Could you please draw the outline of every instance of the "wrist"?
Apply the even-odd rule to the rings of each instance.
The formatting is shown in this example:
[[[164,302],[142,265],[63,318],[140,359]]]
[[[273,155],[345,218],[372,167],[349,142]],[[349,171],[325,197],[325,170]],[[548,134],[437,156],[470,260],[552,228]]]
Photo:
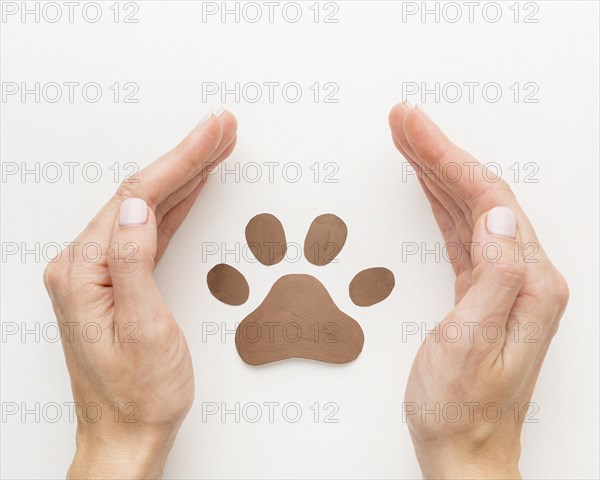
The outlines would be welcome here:
[[[109,432],[81,432],[78,428],[76,452],[67,476],[71,479],[88,478],[109,478],[113,479],[136,478],[161,478],[166,460],[171,449],[177,432],[166,432],[146,431],[139,429],[127,433],[113,431]]]
[[[454,461],[447,459],[442,460],[438,459],[433,462],[423,461],[419,461],[422,473],[424,479],[448,480],[462,479],[460,480],[481,479],[495,480],[522,479],[517,464],[511,463],[505,464],[494,462],[481,461],[465,462],[463,458],[458,461]]]
[[[520,447],[514,445],[497,448],[489,448],[484,445],[474,448],[457,443],[447,448],[439,445],[431,445],[427,448],[416,448],[417,456],[424,479],[479,479],[483,478],[490,479],[520,479],[521,477],[518,466],[520,454]]]

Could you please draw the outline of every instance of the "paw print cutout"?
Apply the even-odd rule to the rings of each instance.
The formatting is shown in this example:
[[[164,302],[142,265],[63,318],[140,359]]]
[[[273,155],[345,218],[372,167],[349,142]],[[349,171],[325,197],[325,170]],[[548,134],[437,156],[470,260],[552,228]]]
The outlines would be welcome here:
[[[289,274],[281,277],[275,282],[261,304],[237,326],[235,338],[236,348],[241,358],[250,365],[261,365],[290,358],[302,358],[337,364],[347,363],[356,359],[363,349],[364,335],[359,323],[337,307],[323,284],[313,276],[305,274]],[[334,214],[323,214],[314,219],[309,228],[304,244],[304,256],[312,265],[325,266],[335,259],[345,244],[348,231],[345,223]],[[281,223],[274,215],[263,213],[252,218],[246,227],[245,234],[249,249],[257,260],[265,266],[273,266],[284,259],[287,249],[287,243],[284,229]],[[358,272],[349,285],[349,295],[356,305],[366,307],[381,302],[389,296],[395,285],[395,278],[391,271],[383,267],[375,267]],[[233,267],[223,263],[215,266],[208,272],[207,283],[210,291],[214,297],[226,304],[235,306],[244,304],[249,296],[249,286],[243,274]]]

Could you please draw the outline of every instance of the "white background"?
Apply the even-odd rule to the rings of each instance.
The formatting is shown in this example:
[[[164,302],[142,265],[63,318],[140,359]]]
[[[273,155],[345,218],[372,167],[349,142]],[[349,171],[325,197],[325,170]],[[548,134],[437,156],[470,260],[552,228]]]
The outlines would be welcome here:
[[[64,406],[60,420],[43,405],[72,401],[60,343],[52,343],[54,317],[40,278],[46,262],[30,254],[21,259],[22,250],[65,242],[72,240],[117,187],[110,165],[134,162],[143,166],[174,145],[208,111],[222,104],[218,95],[202,100],[203,83],[296,82],[304,89],[300,101],[291,103],[277,89],[273,103],[264,97],[256,103],[229,95],[224,104],[239,118],[239,147],[226,163],[231,172],[253,162],[263,165],[262,180],[252,183],[255,171],[246,170],[246,176],[213,176],[158,267],[156,277],[191,346],[197,385],[196,402],[181,430],[165,471],[168,478],[243,478],[298,477],[415,478],[420,474],[401,412],[405,382],[420,339],[416,334],[402,341],[403,330],[414,323],[432,327],[452,306],[453,283],[450,265],[417,255],[403,259],[402,250],[413,241],[432,249],[441,238],[425,198],[413,175],[403,179],[405,164],[391,142],[386,117],[391,105],[402,100],[404,83],[498,83],[503,93],[496,103],[484,98],[479,86],[471,103],[465,86],[460,101],[453,103],[454,90],[436,100],[430,93],[424,107],[451,137],[483,161],[498,163],[528,213],[547,252],[571,285],[571,300],[543,368],[533,400],[540,407],[523,432],[522,474],[534,478],[598,478],[598,3],[553,1],[517,6],[521,17],[515,22],[513,2],[499,2],[503,18],[492,24],[477,7],[472,22],[462,1],[463,18],[452,24],[456,11],[446,10],[437,23],[433,15],[402,18],[402,2],[337,2],[336,23],[322,22],[333,7],[319,6],[321,17],[315,22],[311,2],[302,3],[302,19],[292,24],[276,8],[273,24],[266,17],[252,24],[250,10],[236,22],[233,15],[203,19],[201,2],[137,2],[136,23],[115,22],[110,2],[101,2],[102,18],[94,24],[81,17],[82,1],[70,24],[66,5],[57,23],[17,15],[2,18],[1,81],[27,85],[72,82],[101,84],[103,96],[96,104],[85,100],[77,89],[73,103],[64,98],[55,103],[19,94],[3,98],[1,150],[4,174],[9,166],[33,168],[55,162],[62,166],[63,178],[52,184],[49,170],[37,182],[33,174],[2,176],[2,252],[17,244],[20,252],[2,259],[2,409],[14,402],[31,410],[39,402],[42,417],[13,415],[2,419],[2,476],[6,478],[55,478],[63,476],[73,455],[75,426]],[[292,360],[255,369],[243,363],[236,353],[232,335],[203,337],[203,329],[222,324],[231,329],[261,302],[275,279],[286,273],[311,273],[325,284],[337,305],[361,323],[367,340],[358,361],[342,366]],[[227,306],[212,298],[204,281],[209,268],[222,261],[221,254],[202,259],[202,245],[243,242],[246,222],[259,212],[270,212],[282,219],[289,241],[300,244],[313,217],[331,211],[346,220],[349,238],[336,264],[319,268],[302,260],[269,267],[228,257],[251,283],[250,301],[240,307]],[[355,273],[370,266],[388,266],[396,275],[397,287],[386,301],[368,309],[350,303],[346,289]],[[258,423],[213,414],[203,423],[202,408],[211,402],[242,407],[252,402],[298,403],[303,417],[296,424],[285,420],[279,407],[269,424],[266,406]],[[310,86],[316,82],[337,84],[336,103],[315,102]],[[136,103],[114,102],[111,84],[137,83]],[[300,165],[303,176],[295,184],[284,179],[281,166],[292,161]],[[94,183],[83,179],[82,167],[91,161],[102,166],[102,178]],[[336,184],[322,181],[326,162],[337,163]],[[526,82],[537,84],[536,104],[522,101]],[[323,422],[326,402],[337,403],[336,423]],[[78,162],[73,183],[68,180],[67,162]],[[535,161],[537,184],[523,181]],[[265,162],[280,162],[271,183]],[[310,165],[319,162],[322,177],[316,182]],[[321,415],[315,424],[311,407],[317,401]],[[536,24],[523,21],[537,6]],[[21,334],[25,328],[40,332],[40,338]],[[510,85],[521,84],[517,102]],[[134,11],[120,4],[120,15]]]

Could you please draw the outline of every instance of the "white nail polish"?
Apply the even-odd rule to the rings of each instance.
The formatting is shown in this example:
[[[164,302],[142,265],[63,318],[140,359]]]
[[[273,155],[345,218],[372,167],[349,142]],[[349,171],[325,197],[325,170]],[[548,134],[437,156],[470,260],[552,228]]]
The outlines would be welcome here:
[[[225,112],[225,108],[222,107],[214,111],[214,116],[219,116],[223,113]]]
[[[208,112],[198,123],[197,126],[199,126],[206,122],[213,114],[212,112]]]
[[[427,112],[424,108],[422,104],[417,104],[416,109],[418,110],[428,118],[431,118]]]
[[[148,215],[148,209],[147,204],[143,199],[137,198],[129,198],[122,202],[120,209],[119,220],[119,226],[141,225],[146,223]]]
[[[488,212],[487,216],[486,225],[487,229],[490,234],[504,237],[515,238],[516,234],[516,217],[513,211],[506,207],[494,207]]]

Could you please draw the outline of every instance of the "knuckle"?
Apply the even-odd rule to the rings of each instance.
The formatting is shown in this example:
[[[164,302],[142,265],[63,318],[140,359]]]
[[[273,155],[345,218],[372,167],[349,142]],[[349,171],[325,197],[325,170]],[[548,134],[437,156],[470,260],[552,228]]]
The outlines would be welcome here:
[[[70,275],[70,263],[62,259],[57,260],[51,260],[44,269],[43,280],[46,288],[48,292],[58,292],[68,283],[67,281]]]
[[[561,273],[551,266],[551,271],[544,269],[538,275],[538,280],[531,290],[532,309],[532,314],[537,314],[541,322],[549,332],[549,337],[553,337],[557,332],[561,318],[566,308],[569,298],[569,288],[567,282]]]
[[[153,324],[151,328],[152,329],[150,333],[154,339],[163,340],[172,338],[174,329],[174,322],[171,316],[164,312],[161,313]]]
[[[565,308],[568,302],[570,294],[568,284],[566,280],[563,275],[557,272],[553,280],[553,289],[555,298],[560,308],[563,309]]]
[[[124,180],[117,189],[111,201],[113,203],[119,206],[126,200],[132,198],[142,198],[151,208],[155,208],[160,203],[153,193],[141,183],[145,177],[141,174],[138,176],[137,174]]]
[[[48,263],[44,270],[43,274],[43,278],[44,284],[47,290],[52,290],[57,283],[58,283],[58,279],[56,277],[56,269],[53,263]]]
[[[568,302],[570,294],[568,284],[562,274],[552,267],[551,271],[544,270],[539,273],[539,280],[532,290],[534,298],[547,304],[557,309],[562,313]]]
[[[115,197],[121,202],[127,199],[135,196],[136,187],[138,179],[133,177],[125,180],[118,187],[116,192]]]

